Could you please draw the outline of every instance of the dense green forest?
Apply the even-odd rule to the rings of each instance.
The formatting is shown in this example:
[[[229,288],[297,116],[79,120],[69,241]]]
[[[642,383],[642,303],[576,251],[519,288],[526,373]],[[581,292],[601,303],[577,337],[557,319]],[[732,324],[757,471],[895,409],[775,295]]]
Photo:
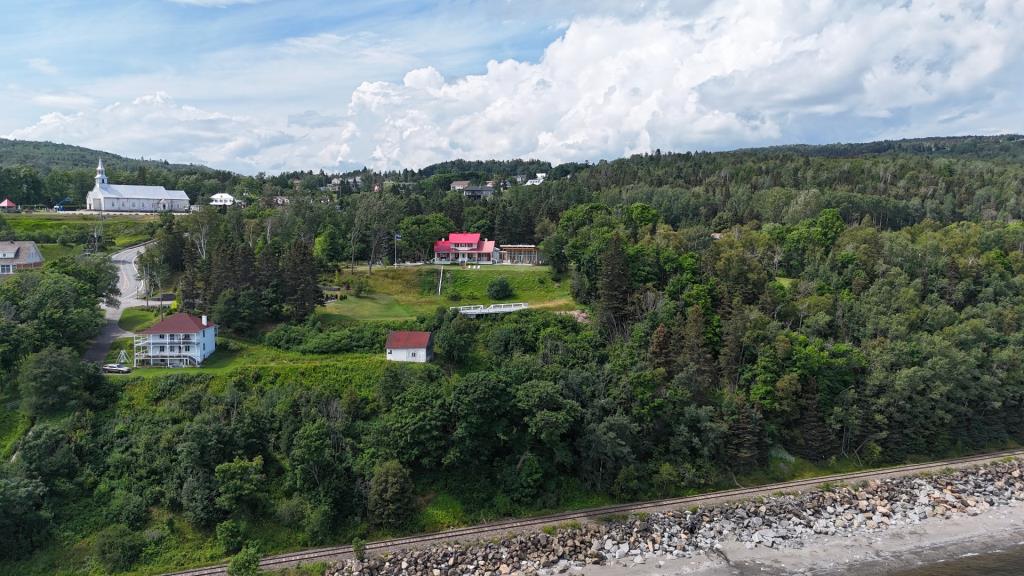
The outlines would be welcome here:
[[[104,276],[71,259],[0,285],[2,363],[7,410],[1,421],[0,509],[0,572],[31,573],[153,572],[222,558],[252,539],[266,551],[441,527],[512,514],[666,495],[787,476],[800,469],[842,469],[964,453],[1024,443],[1024,169],[1019,138],[997,137],[691,154],[652,153],[605,163],[553,166],[543,186],[508,186],[491,201],[469,201],[447,187],[453,179],[502,179],[544,166],[536,163],[462,162],[410,172],[361,175],[325,198],[313,172],[260,177],[263,186],[291,187],[285,207],[264,203],[162,219],[142,264],[144,274],[177,293],[176,307],[212,315],[222,328],[217,354],[257,345],[268,360],[262,364],[101,378],[68,352],[97,326],[96,302],[110,295]],[[400,259],[420,259],[437,237],[458,229],[482,232],[505,243],[540,242],[551,269],[546,282],[568,282],[580,315],[535,310],[475,321],[442,309],[409,321],[335,323],[322,314],[320,284],[371,273],[393,257],[393,232],[401,230]],[[435,335],[436,362],[424,366],[384,362],[383,339],[392,328],[430,329]],[[76,318],[76,331],[54,333],[63,316]],[[54,317],[40,302],[57,300],[65,307]],[[433,290],[431,269],[423,268],[424,290]]]

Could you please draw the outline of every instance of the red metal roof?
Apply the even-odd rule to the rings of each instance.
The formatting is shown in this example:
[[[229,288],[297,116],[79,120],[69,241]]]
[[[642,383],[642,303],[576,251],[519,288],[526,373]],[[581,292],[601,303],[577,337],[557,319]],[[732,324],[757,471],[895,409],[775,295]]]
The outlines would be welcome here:
[[[479,244],[481,234],[477,233],[450,233],[448,239],[448,241],[452,243],[463,244]]]
[[[495,250],[495,241],[491,240],[487,240],[477,243],[475,248],[471,249],[463,249],[455,250],[452,246],[453,241],[449,241],[439,240],[434,243],[434,253],[444,253],[451,252],[469,254],[474,253],[478,254],[491,253]]]
[[[143,334],[186,334],[198,333],[205,329],[215,325],[211,323],[204,326],[200,318],[187,313],[177,313],[163,319],[147,329],[138,333]]]
[[[1,202],[0,203],[0,207],[16,207],[17,205],[12,201],[8,198],[6,198]]]
[[[386,346],[387,349],[424,349],[428,347],[430,342],[431,336],[431,332],[415,331],[391,331],[388,336]]]

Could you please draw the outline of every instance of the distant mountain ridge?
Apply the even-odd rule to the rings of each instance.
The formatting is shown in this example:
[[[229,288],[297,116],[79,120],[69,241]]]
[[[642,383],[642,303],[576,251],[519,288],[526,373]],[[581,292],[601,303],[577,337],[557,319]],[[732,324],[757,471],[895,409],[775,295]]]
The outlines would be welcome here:
[[[0,168],[19,166],[31,166],[44,175],[52,170],[94,169],[100,157],[109,168],[130,171],[134,171],[141,167],[150,168],[160,168],[178,173],[182,172],[215,171],[210,167],[198,164],[185,164],[171,163],[165,160],[153,160],[129,158],[108,152],[72,145],[41,141],[29,141],[0,138]]]

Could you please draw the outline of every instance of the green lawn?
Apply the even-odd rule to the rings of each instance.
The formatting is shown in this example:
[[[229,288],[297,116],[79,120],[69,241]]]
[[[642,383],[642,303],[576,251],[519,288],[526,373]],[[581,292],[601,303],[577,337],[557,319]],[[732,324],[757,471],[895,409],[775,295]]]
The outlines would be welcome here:
[[[51,261],[64,256],[76,256],[83,253],[84,245],[65,245],[54,243],[43,243],[38,245],[41,253],[45,261]]]
[[[156,322],[158,313],[156,309],[141,307],[124,309],[118,324],[121,329],[130,332],[137,332],[147,328]]]
[[[568,281],[554,282],[548,267],[520,266],[498,266],[484,267],[478,270],[462,269],[452,266],[445,267],[442,294],[438,296],[437,291],[441,270],[437,265],[412,268],[378,268],[369,276],[359,269],[355,273],[343,272],[331,282],[344,285],[357,275],[369,279],[370,289],[364,296],[357,297],[343,290],[341,294],[348,294],[345,299],[327,304],[319,310],[319,315],[328,322],[346,323],[362,321],[392,321],[413,319],[420,315],[432,314],[436,308],[476,304],[490,304],[498,302],[527,302],[531,307],[558,310],[575,309],[575,304],[570,294]],[[505,277],[514,290],[513,297],[498,301],[488,298],[487,288],[490,281],[500,276]]]
[[[39,243],[55,243],[61,240],[81,245],[101,225],[105,237],[109,239],[118,247],[139,243],[152,237],[150,224],[157,221],[157,215],[104,215],[102,219],[97,215],[91,215],[64,213],[16,213],[3,215],[4,220],[8,223],[18,239],[33,240]]]
[[[308,374],[312,371],[323,370],[353,371],[358,373],[377,374],[382,370],[385,362],[384,354],[356,354],[312,355],[282,350],[252,342],[225,337],[218,337],[216,351],[198,368],[182,368],[148,367],[135,369],[130,375],[110,375],[115,378],[128,378],[133,377],[152,378],[177,373],[223,375],[238,370],[256,370],[301,376]],[[130,351],[130,338],[116,341],[108,357],[108,362],[114,362],[121,345]]]

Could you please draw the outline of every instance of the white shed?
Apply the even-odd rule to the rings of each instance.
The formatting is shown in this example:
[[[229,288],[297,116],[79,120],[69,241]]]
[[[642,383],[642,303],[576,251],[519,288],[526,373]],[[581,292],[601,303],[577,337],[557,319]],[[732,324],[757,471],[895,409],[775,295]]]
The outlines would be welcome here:
[[[389,333],[386,345],[386,357],[388,361],[425,363],[432,359],[432,336],[430,332],[414,331],[394,331]]]

